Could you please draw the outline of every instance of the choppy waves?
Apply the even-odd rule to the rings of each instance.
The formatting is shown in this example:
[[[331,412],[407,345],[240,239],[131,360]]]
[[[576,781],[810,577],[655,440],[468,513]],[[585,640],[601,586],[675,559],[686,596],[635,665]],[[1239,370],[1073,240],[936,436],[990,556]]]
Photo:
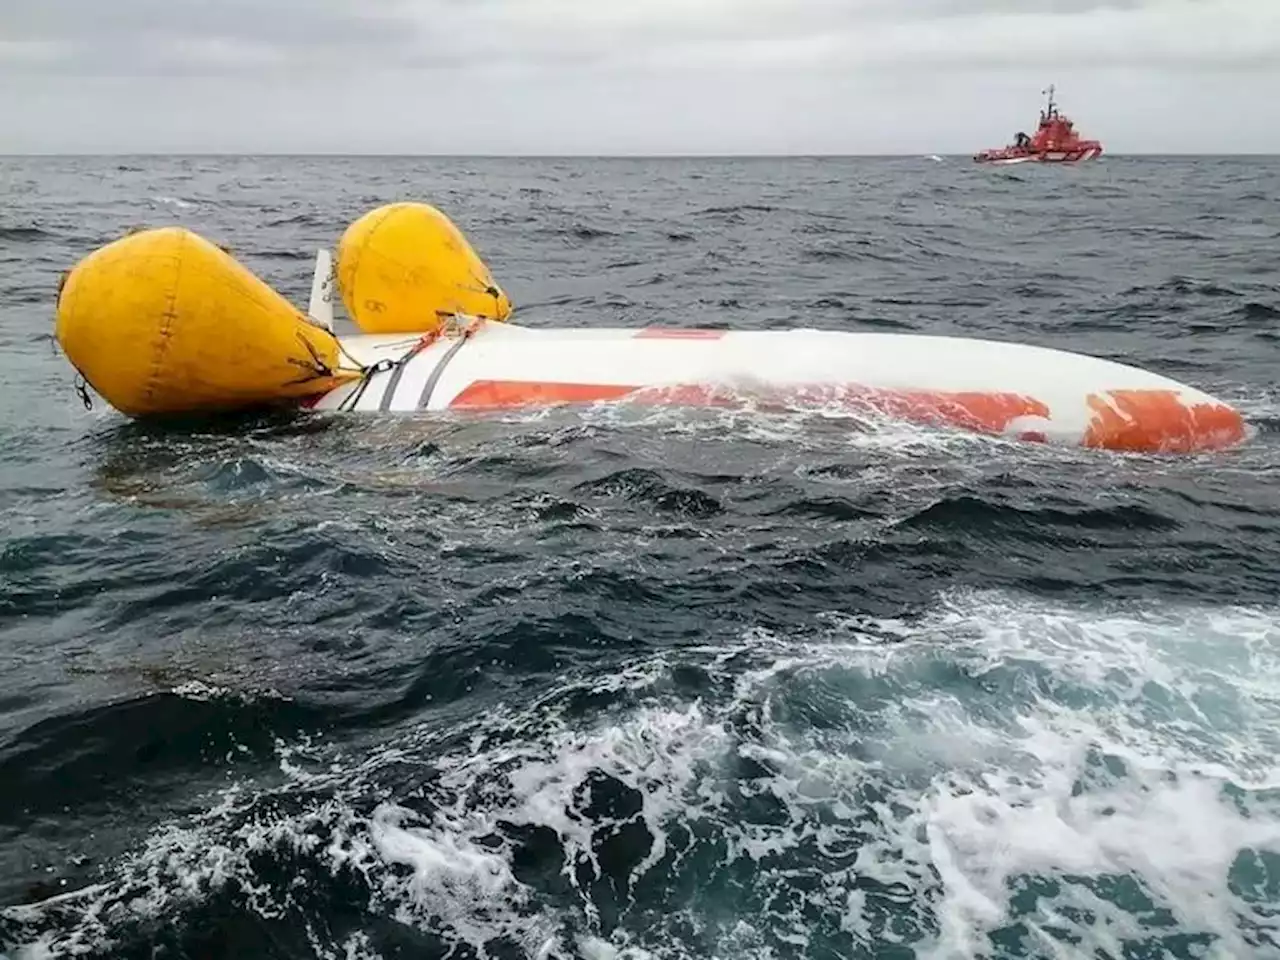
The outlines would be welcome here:
[[[584,666],[532,687],[524,698],[407,726],[375,744],[277,743],[274,772],[212,792],[201,813],[160,823],[98,883],[69,898],[4,911],[4,933],[22,956],[144,956],[158,943],[184,957],[235,949],[274,955],[393,956],[415,950],[464,956],[697,957],[823,955],[1058,956],[1070,945],[1087,954],[1194,956],[1197,944],[1245,957],[1280,947],[1273,912],[1280,843],[1280,772],[1274,763],[1280,695],[1279,622],[1274,609],[1189,607],[1099,610],[1000,593],[941,594],[923,613],[905,618],[823,617],[802,636],[749,628],[721,642],[660,651],[606,673]],[[191,710],[240,702],[230,692],[187,687],[167,695],[192,699]]]
[[[1261,957],[1280,951],[1280,716],[1280,500],[1276,495],[1276,265],[1258,253],[1255,204],[1277,172],[1192,177],[1178,206],[1159,187],[1171,161],[1114,161],[1055,180],[1037,170],[1008,177],[927,161],[409,161],[180,158],[18,165],[0,229],[8,407],[0,441],[0,950],[12,960],[52,957],[506,958],[925,957]],[[309,287],[309,254],[374,202],[411,195],[438,202],[460,221],[532,322],[875,327],[1024,338],[1171,370],[1242,405],[1261,432],[1241,451],[1196,458],[1147,458],[1051,449],[837,414],[594,409],[490,417],[266,418],[166,431],[80,407],[47,336],[57,273],[95,243],[146,218],[203,229],[300,302]]]

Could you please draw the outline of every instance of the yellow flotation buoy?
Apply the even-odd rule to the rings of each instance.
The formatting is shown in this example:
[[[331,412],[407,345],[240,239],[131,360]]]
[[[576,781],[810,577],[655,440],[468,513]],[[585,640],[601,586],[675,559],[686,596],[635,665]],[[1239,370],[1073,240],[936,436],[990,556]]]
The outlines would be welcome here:
[[[58,298],[55,335],[67,357],[94,390],[120,412],[133,416],[228,412],[322,393],[360,375],[357,370],[339,370],[339,344],[332,334],[309,321],[305,315],[219,247],[187,229],[168,227],[137,232],[104,246],[85,257],[68,273]]]
[[[338,246],[336,280],[348,315],[363,333],[431,333],[437,331],[449,315],[460,314],[503,321],[511,315],[512,304],[459,229],[441,211],[424,203],[402,202],[382,206],[354,221],[343,234]]]

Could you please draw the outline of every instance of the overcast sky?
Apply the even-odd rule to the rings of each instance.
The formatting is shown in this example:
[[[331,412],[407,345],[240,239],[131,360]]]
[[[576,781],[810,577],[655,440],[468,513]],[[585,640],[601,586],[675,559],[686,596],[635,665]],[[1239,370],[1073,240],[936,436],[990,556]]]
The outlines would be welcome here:
[[[1033,128],[1045,85],[1056,82],[1061,108],[1114,152],[1280,152],[1280,0],[0,0],[0,152],[129,151],[480,153],[969,153]]]

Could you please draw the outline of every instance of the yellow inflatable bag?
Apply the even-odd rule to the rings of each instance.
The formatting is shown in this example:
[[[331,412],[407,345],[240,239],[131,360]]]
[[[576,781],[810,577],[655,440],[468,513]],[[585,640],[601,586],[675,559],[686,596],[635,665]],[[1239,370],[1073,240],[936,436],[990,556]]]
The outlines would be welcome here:
[[[56,337],[67,356],[91,387],[116,409],[130,416],[225,412],[323,393],[358,375],[357,371],[339,371],[339,346],[332,334],[308,321],[305,315],[215,244],[184,228],[168,227],[134,233],[92,252],[70,271],[61,290],[56,311]]]
[[[405,202],[379,207],[352,223],[341,237],[337,251],[336,280],[348,315],[361,331],[368,334],[401,333],[435,333],[450,315],[461,314],[503,321],[511,315],[511,303],[462,233],[443,213],[428,204]]]

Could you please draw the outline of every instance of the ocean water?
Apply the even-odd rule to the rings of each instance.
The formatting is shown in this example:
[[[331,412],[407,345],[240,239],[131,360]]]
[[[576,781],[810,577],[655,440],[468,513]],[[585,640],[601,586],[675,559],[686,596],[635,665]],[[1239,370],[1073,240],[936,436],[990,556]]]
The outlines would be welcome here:
[[[0,954],[18,958],[732,958],[1243,958],[1280,956],[1280,491],[1280,159],[1115,157],[1082,169],[986,170],[959,158],[687,160],[186,157],[0,159],[0,916]],[[435,202],[463,228],[531,325],[659,324],[923,331],[1017,339],[1106,356],[1164,372],[1239,404],[1259,432],[1243,449],[1186,459],[1068,451],[820,413],[555,411],[505,416],[266,418],[181,430],[139,426],[81,399],[49,333],[59,273],[131,226],[182,223],[223,244],[293,301],[305,305],[314,253],[369,207],[398,198]]]

